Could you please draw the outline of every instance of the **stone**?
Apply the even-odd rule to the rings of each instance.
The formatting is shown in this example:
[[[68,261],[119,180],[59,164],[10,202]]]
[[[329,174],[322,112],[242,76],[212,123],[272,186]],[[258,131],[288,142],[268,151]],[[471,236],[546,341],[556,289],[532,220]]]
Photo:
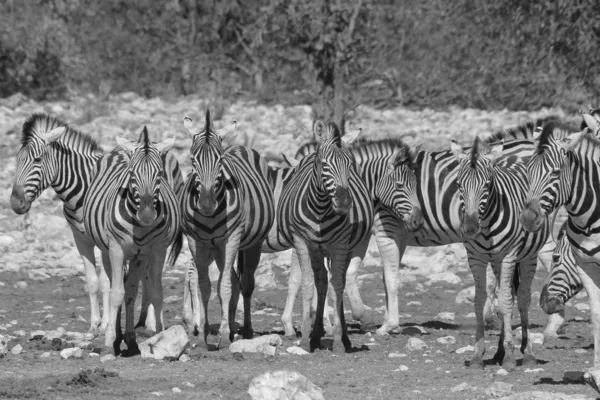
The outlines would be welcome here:
[[[472,389],[472,386],[465,382],[464,382],[460,384],[452,388],[451,387],[451,392],[461,392]]]
[[[557,392],[528,391],[512,394],[512,395],[500,398],[499,400],[593,400],[595,397],[591,397],[581,394],[573,394],[571,395],[563,393]]]
[[[80,332],[66,332],[66,337],[67,335],[68,340],[74,340],[81,341],[85,340],[85,334]]]
[[[435,341],[441,344],[455,344],[456,342],[456,338],[453,336],[446,336],[435,339],[437,340]]]
[[[291,354],[300,355],[305,355],[309,354],[309,352],[297,346],[291,346],[286,349],[286,352]]]
[[[463,347],[456,350],[457,355],[458,354],[462,354],[468,351],[474,351],[474,347],[469,345],[464,347]]]
[[[444,321],[454,321],[455,315],[455,313],[453,312],[441,312],[437,314],[435,318]]]
[[[50,341],[56,338],[60,339],[61,338],[64,336],[64,331],[54,330],[50,331],[47,331],[44,336],[44,339]]]
[[[179,358],[179,361],[183,362],[187,362],[190,361],[190,357],[186,354],[182,354]]]
[[[23,337],[27,336],[27,335],[26,331],[22,330],[18,330],[13,332],[13,335],[17,337]]]
[[[173,393],[181,393],[182,391],[181,389],[177,387],[173,387],[172,390]]]
[[[52,354],[49,352],[45,352],[41,354],[40,357],[41,358],[50,358]]]
[[[15,355],[18,355],[22,353],[23,351],[23,347],[19,344],[17,344],[11,349],[11,353]]]
[[[463,304],[467,303],[469,304],[474,303],[475,291],[475,286],[472,286],[467,288],[460,291],[457,295],[455,299],[456,304]]]
[[[530,332],[529,335],[529,337],[532,343],[540,345],[543,344],[544,338],[544,337],[543,333],[539,332]]]
[[[271,334],[257,337],[252,339],[243,339],[232,343],[229,347],[229,351],[232,353],[240,352],[238,353],[249,352],[259,352],[271,355],[272,350],[270,348],[275,348],[282,345],[283,342],[280,336],[276,334]]]
[[[178,359],[188,347],[190,343],[188,336],[182,325],[175,325],[153,336],[140,344],[139,347],[142,358],[147,358],[162,359],[166,357]]]
[[[575,308],[580,311],[586,311],[590,310],[590,308],[589,304],[585,303],[578,303],[574,305],[574,309]]]
[[[28,286],[26,281],[19,281],[13,285],[14,288],[19,289],[26,289],[27,287]]]
[[[454,272],[448,271],[444,272],[442,272],[434,274],[427,283],[429,284],[436,283],[445,283],[453,285],[460,285],[462,282],[461,278],[457,276]]]
[[[105,355],[100,357],[100,361],[103,363],[115,360],[117,358],[112,354],[107,354]]]
[[[508,375],[508,371],[506,369],[502,368],[501,368],[496,371],[496,375],[503,376],[504,376]]]
[[[500,397],[509,395],[512,391],[513,385],[505,382],[498,381],[493,383],[485,389],[485,395],[492,397]]]
[[[280,371],[267,372],[256,377],[251,381],[248,392],[253,400],[265,400],[269,399],[284,400],[300,399],[305,400],[325,400],[322,390],[311,382],[305,377],[297,372],[288,370],[278,370]]]
[[[409,368],[405,365],[400,365],[399,367],[399,371],[400,371],[404,372],[409,370]]]
[[[409,338],[405,348],[409,351],[419,351],[423,349],[428,347],[426,343],[422,340],[418,338],[414,337],[410,337],[412,338]]]
[[[69,348],[63,349],[60,353],[60,354],[63,359],[76,358],[80,358],[83,356],[83,352],[81,348],[77,347],[71,347],[73,348]]]
[[[402,353],[390,353],[388,356],[388,358],[402,358],[407,356],[406,354]]]

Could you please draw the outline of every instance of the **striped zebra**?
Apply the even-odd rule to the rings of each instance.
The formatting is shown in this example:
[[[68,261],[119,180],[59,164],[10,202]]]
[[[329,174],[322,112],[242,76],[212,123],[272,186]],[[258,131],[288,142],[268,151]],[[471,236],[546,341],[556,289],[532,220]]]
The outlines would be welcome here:
[[[184,125],[192,137],[191,155],[193,170],[186,180],[181,200],[183,231],[187,235],[191,253],[196,267],[188,269],[184,299],[183,319],[191,334],[201,336],[200,346],[205,347],[208,333],[207,307],[211,292],[208,268],[214,259],[220,271],[218,290],[221,307],[221,315],[219,347],[227,347],[233,339],[235,314],[241,286],[244,303],[244,321],[243,338],[249,338],[253,335],[251,321],[251,297],[255,286],[254,273],[259,263],[262,245],[275,219],[273,195],[268,182],[266,161],[253,149],[241,146],[232,146],[224,149],[222,142],[229,133],[221,136],[214,128],[209,111],[207,111],[203,131],[194,130],[191,119],[185,117]],[[238,258],[237,271],[233,268],[236,255]],[[196,293],[199,284],[201,301]]]
[[[587,382],[597,388],[600,383],[600,263],[600,217],[597,211],[600,193],[600,167],[597,161],[600,157],[600,140],[597,135],[600,126],[592,115],[584,114],[584,121],[588,127],[581,132],[575,133],[566,138],[556,138],[549,132],[542,131],[537,140],[536,152],[529,162],[527,170],[530,186],[521,216],[524,227],[530,231],[537,231],[550,214],[559,206],[564,205],[569,215],[567,225],[566,236],[583,286],[589,294],[594,335],[594,371],[584,376]]]
[[[564,310],[566,302],[579,293],[583,288],[582,283],[577,271],[577,265],[575,260],[565,231],[562,231],[558,239],[553,255],[551,272],[547,276],[540,294],[539,305],[545,313],[550,314],[556,313]]]
[[[287,242],[292,243],[296,252],[302,272],[303,313],[301,346],[312,349],[320,347],[320,340],[323,333],[323,314],[328,282],[328,273],[322,261],[327,255],[331,260],[330,272],[336,313],[334,320],[334,351],[341,351],[340,341],[348,351],[351,346],[347,333],[343,310],[343,295],[347,269],[354,249],[368,240],[373,222],[373,207],[369,191],[359,175],[356,162],[350,153],[343,147],[343,142],[349,142],[357,138],[347,135],[342,138],[336,124],[325,125],[322,121],[316,121],[313,126],[313,131],[318,144],[317,151],[301,160],[289,183],[283,188],[278,205],[277,216],[278,228]],[[317,289],[317,310],[311,334],[311,316],[309,311],[313,293],[313,285],[311,281],[310,266],[312,268]]]
[[[147,272],[148,294],[155,311],[156,331],[163,331],[162,312],[163,293],[161,279],[168,246],[176,242],[171,251],[171,263],[181,248],[181,219],[176,195],[165,173],[163,156],[174,144],[173,138],[157,143],[151,143],[145,126],[137,143],[117,137],[117,141],[123,150],[118,149],[105,155],[97,163],[89,190],[83,205],[83,220],[86,231],[95,245],[101,250],[104,267],[111,282],[110,295],[109,322],[105,337],[105,347],[113,350],[115,354],[119,354],[122,339],[120,311],[121,304],[126,300],[126,320],[125,341],[129,352],[133,354],[138,352],[133,321],[134,304],[139,282],[143,274]],[[126,277],[124,267],[128,261],[129,266]]]
[[[405,224],[389,211],[388,207],[376,208],[373,230],[382,259],[384,270],[383,279],[386,296],[386,312],[383,324],[376,332],[382,335],[399,327],[399,316],[398,293],[399,279],[398,275],[400,262],[407,246],[415,246],[419,247],[443,245],[463,242],[460,230],[458,186],[456,184],[458,163],[451,151],[440,151],[432,152],[420,151],[407,158],[407,162],[398,164],[397,168],[402,170],[395,183],[407,188],[411,187],[408,171],[412,171],[416,177],[416,186],[413,186],[424,224],[422,228],[408,233]],[[493,134],[485,142],[492,143],[504,138],[503,162],[518,159],[522,151],[531,152],[531,143],[535,129],[540,125],[562,137],[575,130],[561,123],[556,116],[550,116]],[[374,165],[371,161],[392,153],[401,145],[401,141],[393,139],[384,139],[376,141],[356,144],[349,149],[362,169],[363,178],[368,183],[376,180],[367,176],[377,172],[363,166]],[[362,258],[357,256],[353,259],[348,270],[346,289],[354,318],[362,321],[363,325],[371,323],[372,318],[366,311],[358,290],[357,277]],[[549,269],[554,244],[550,241],[539,254],[540,261]],[[313,142],[303,146],[298,150],[296,158],[314,152],[317,145]],[[552,317],[548,327],[555,330],[564,320],[557,314]],[[493,296],[486,304],[486,320],[491,320],[492,312]]]
[[[514,297],[513,290],[516,291],[519,312],[521,317],[523,366],[528,367],[537,364],[528,332],[529,324],[528,313],[531,296],[531,286],[536,270],[536,256],[546,241],[549,233],[549,223],[547,219],[538,232],[534,233],[525,230],[519,220],[520,211],[524,203],[527,190],[526,157],[502,166],[495,162],[502,156],[503,142],[492,146],[487,151],[481,148],[479,138],[476,138],[468,156],[456,142],[452,142],[452,151],[459,162],[457,181],[459,188],[461,229],[470,267],[474,277],[476,288],[475,298],[476,328],[476,341],[474,355],[470,363],[471,368],[484,368],[483,356],[485,352],[483,310],[486,294],[486,265],[490,263],[499,282],[499,309],[502,319],[502,326],[495,360],[502,363],[503,368],[510,371],[517,367],[513,353],[512,327],[511,322]],[[513,283],[518,272],[518,286]]]
[[[62,121],[42,113],[37,113],[30,116],[23,124],[20,149],[16,155],[17,165],[13,187],[10,199],[10,206],[14,212],[21,215],[28,212],[32,204],[47,187],[51,186],[63,203],[63,213],[67,222],[73,233],[75,244],[84,264],[85,275],[90,301],[91,316],[89,332],[95,334],[106,329],[108,323],[109,291],[109,281],[102,267],[97,274],[95,263],[94,246],[85,232],[82,214],[83,201],[90,185],[90,178],[94,167],[103,154],[101,147],[90,137],[68,126]],[[99,291],[102,295],[104,313],[101,319],[98,298]]]

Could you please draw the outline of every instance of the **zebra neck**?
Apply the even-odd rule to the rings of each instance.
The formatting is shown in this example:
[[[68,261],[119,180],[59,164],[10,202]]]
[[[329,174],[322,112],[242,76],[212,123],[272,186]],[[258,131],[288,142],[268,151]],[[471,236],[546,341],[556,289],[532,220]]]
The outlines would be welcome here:
[[[89,188],[94,175],[94,169],[98,160],[103,156],[100,154],[83,154],[67,148],[60,148],[53,151],[52,158],[53,162],[50,168],[54,170],[53,177],[49,183],[58,196],[65,204],[65,209],[78,210],[83,206],[83,200]]]

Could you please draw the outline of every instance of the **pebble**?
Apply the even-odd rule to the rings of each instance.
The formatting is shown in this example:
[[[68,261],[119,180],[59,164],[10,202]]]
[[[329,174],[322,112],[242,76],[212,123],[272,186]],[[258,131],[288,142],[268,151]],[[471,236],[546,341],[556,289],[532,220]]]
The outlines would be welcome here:
[[[402,353],[390,353],[388,356],[388,358],[402,358],[407,356],[406,354]]]
[[[13,285],[14,288],[19,289],[26,289],[27,287],[28,286],[26,281],[20,281]]]
[[[41,358],[47,358],[51,357],[51,353],[49,352],[45,352],[41,354],[40,357]]]
[[[408,371],[409,368],[405,365],[400,365],[399,370],[403,372],[406,371]]]
[[[19,337],[23,337],[27,335],[26,331],[22,330],[17,330],[19,331],[15,331],[14,330],[13,335]]]
[[[87,355],[90,357],[99,357],[99,354],[95,352],[91,352]]]
[[[189,382],[184,382],[183,385],[189,387],[193,388],[196,386],[193,383]]]
[[[107,354],[105,355],[100,357],[100,361],[103,363],[115,360],[117,358],[112,354]]]
[[[82,349],[78,347],[71,347],[73,348],[69,348],[63,349],[60,353],[61,357],[64,359],[75,358],[81,358],[83,354]]]
[[[418,338],[414,337],[412,337],[408,339],[408,341],[406,345],[406,349],[409,351],[414,351],[421,350],[428,347],[426,343],[422,340]]]
[[[447,321],[454,321],[455,317],[455,313],[453,312],[441,312],[437,314],[435,318],[440,320]]]
[[[501,368],[497,370],[496,375],[503,376],[504,376],[508,375],[508,371],[502,368]]]
[[[286,349],[286,352],[291,354],[300,355],[305,355],[309,354],[309,352],[297,346],[291,346]]]
[[[16,320],[12,320],[10,323],[13,325],[17,325],[18,323],[18,321]]]
[[[172,388],[172,392],[175,393],[180,393],[183,391],[179,388],[177,387],[173,387],[175,388]]]
[[[583,354],[587,353],[587,350],[583,349],[575,349],[574,352],[576,353]]]
[[[408,306],[420,306],[423,304],[419,301],[411,301],[406,304]]]
[[[186,354],[184,354],[179,357],[179,361],[183,362],[187,362],[190,361],[190,357]]]
[[[455,344],[456,342],[456,338],[453,336],[444,336],[446,337],[441,337],[437,339],[436,338],[436,342],[443,344]]]
[[[590,308],[589,304],[585,303],[578,303],[573,307],[580,311],[586,311],[590,310]]]
[[[157,392],[159,391],[155,392],[151,392],[151,394],[155,396],[160,397],[164,396],[165,395],[161,392]]]
[[[524,372],[528,373],[529,371],[529,373],[534,372],[532,373],[543,371],[545,370],[542,368],[536,368],[532,369],[530,368],[526,368]]]
[[[472,389],[472,386],[465,382],[464,382],[460,384],[452,388],[451,387],[451,392],[460,392]]]
[[[466,353],[464,352],[470,351],[474,351],[474,347],[469,345],[464,347],[463,347],[456,350],[456,353],[459,354]]]
[[[17,355],[21,354],[23,351],[23,347],[19,344],[18,344],[14,346],[11,351],[12,354]]]

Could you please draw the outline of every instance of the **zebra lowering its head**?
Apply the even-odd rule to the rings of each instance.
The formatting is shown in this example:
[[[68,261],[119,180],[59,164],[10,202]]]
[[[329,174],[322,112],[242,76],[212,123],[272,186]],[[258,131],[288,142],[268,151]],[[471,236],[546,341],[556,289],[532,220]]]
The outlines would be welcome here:
[[[277,224],[285,240],[293,244],[297,254],[302,274],[303,313],[301,346],[311,349],[320,348],[320,339],[323,333],[323,314],[329,274],[323,263],[324,256],[331,259],[331,281],[333,288],[336,314],[334,321],[334,351],[345,351],[339,345],[340,341],[348,351],[351,347],[346,328],[343,309],[343,296],[346,272],[354,249],[368,239],[373,221],[373,203],[368,190],[359,173],[355,159],[345,147],[343,142],[350,142],[356,138],[348,135],[342,138],[336,124],[327,125],[321,121],[315,121],[313,130],[318,146],[316,152],[308,155],[301,160],[287,185],[283,188],[277,211]],[[317,292],[317,310],[313,327],[310,312],[310,305],[313,295],[310,268],[312,266]]]
[[[593,115],[583,114],[586,128],[565,138],[557,138],[543,130],[537,138],[537,149],[528,166],[528,176],[530,187],[521,217],[524,226],[527,230],[536,231],[549,214],[559,206],[564,205],[569,216],[566,233],[582,284],[589,294],[594,335],[594,370],[583,375],[586,382],[597,388],[600,383],[600,261],[600,216],[598,212],[600,200],[600,166],[598,162],[600,158],[600,124]]]
[[[526,157],[501,166],[496,162],[502,157],[503,142],[492,146],[487,150],[482,149],[480,141],[476,138],[469,154],[465,154],[463,149],[454,141],[451,148],[459,163],[457,175],[457,183],[459,188],[461,229],[470,267],[476,284],[475,305],[476,321],[476,341],[473,359],[469,362],[471,368],[484,368],[483,356],[485,351],[483,310],[486,294],[486,269],[489,261],[500,284],[499,295],[499,309],[502,319],[502,328],[495,360],[502,363],[503,368],[510,370],[515,369],[516,364],[513,352],[512,329],[511,320],[513,308],[513,290],[516,290],[523,334],[522,339],[521,350],[524,355],[523,366],[531,366],[537,363],[528,334],[528,312],[531,294],[531,286],[536,270],[536,257],[539,250],[545,243],[549,232],[549,224],[547,220],[540,232],[533,234],[524,230],[519,221],[519,213],[524,203],[527,188]],[[515,274],[518,274],[519,283],[517,287]]]
[[[126,325],[125,340],[130,354],[138,353],[133,322],[134,305],[138,284],[143,273],[147,271],[149,300],[155,308],[156,331],[163,331],[162,308],[163,299],[161,279],[168,246],[176,241],[171,251],[171,264],[181,248],[182,235],[180,230],[181,220],[176,195],[164,171],[163,155],[174,145],[174,139],[166,139],[159,143],[151,143],[145,126],[137,143],[120,138],[116,139],[123,150],[117,149],[106,155],[97,163],[95,174],[84,202],[83,213],[85,227],[94,243],[102,251],[103,263],[111,282],[110,297],[110,318],[105,337],[105,347],[113,349],[115,354],[119,354],[122,337],[120,318],[120,306],[126,296]],[[124,283],[124,265],[129,261],[129,269]]]
[[[109,281],[103,269],[97,275],[95,263],[94,245],[89,239],[85,231],[82,216],[83,201],[89,188],[93,169],[103,153],[101,147],[89,136],[67,126],[64,122],[45,114],[38,113],[30,116],[23,125],[20,148],[16,156],[17,164],[14,183],[10,199],[10,205],[14,212],[20,215],[29,212],[31,205],[47,187],[52,187],[63,203],[63,214],[73,233],[75,244],[84,264],[86,281],[91,308],[90,333],[96,334],[105,330],[108,323],[109,291]],[[98,298],[98,292],[102,293],[104,314],[101,319]]]
[[[223,134],[215,130],[208,110],[202,130],[195,129],[190,118],[184,118],[184,125],[193,139],[190,151],[193,169],[186,181],[181,198],[182,228],[187,237],[196,268],[189,268],[186,278],[183,319],[191,334],[199,336],[198,346],[207,347],[208,328],[207,309],[211,291],[208,269],[214,259],[220,272],[218,291],[221,304],[221,315],[219,347],[227,347],[233,339],[235,315],[241,287],[244,303],[244,338],[252,338],[253,334],[251,322],[251,297],[255,286],[254,273],[260,260],[261,247],[275,219],[273,192],[269,186],[267,163],[256,150],[242,146],[223,147],[222,142],[232,131]],[[233,269],[236,255],[238,259],[237,269]],[[198,284],[200,288],[201,305],[198,295]]]

